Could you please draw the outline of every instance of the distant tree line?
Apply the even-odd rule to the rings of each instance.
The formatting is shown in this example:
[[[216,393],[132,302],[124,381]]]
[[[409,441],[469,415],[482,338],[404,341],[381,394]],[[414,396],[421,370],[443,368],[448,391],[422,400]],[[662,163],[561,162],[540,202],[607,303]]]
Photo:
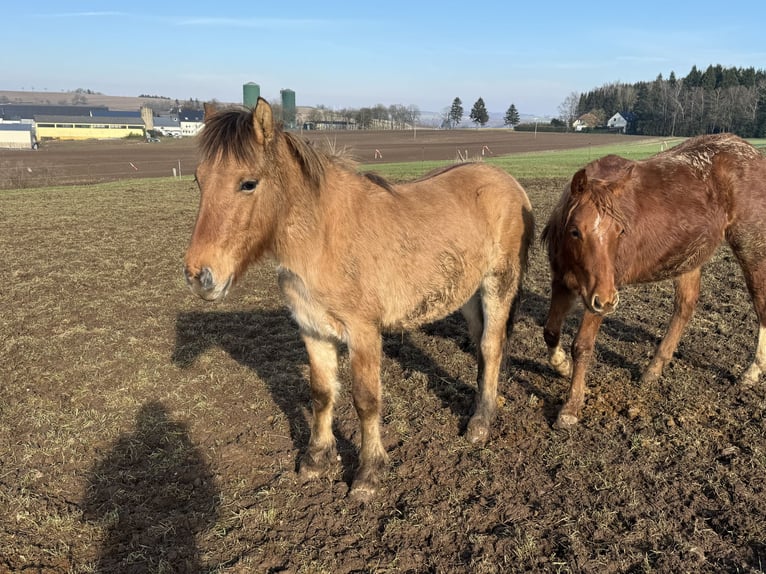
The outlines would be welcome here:
[[[720,65],[711,66],[702,72],[694,65],[686,77],[677,78],[673,71],[666,80],[660,73],[654,81],[630,84],[612,83],[580,95],[576,108],[577,116],[592,112],[603,126],[615,112],[623,113],[629,121],[627,133],[662,136],[693,136],[707,133],[732,132],[744,137],[766,137],[766,71],[753,68],[725,68]],[[570,119],[565,101],[559,110]]]
[[[331,122],[340,122],[352,125],[357,129],[410,129],[419,122],[421,115],[420,109],[415,105],[408,105],[396,104],[387,106],[381,103],[371,107],[332,109],[323,105],[319,105],[311,109],[306,116],[302,118],[304,122],[312,123]]]

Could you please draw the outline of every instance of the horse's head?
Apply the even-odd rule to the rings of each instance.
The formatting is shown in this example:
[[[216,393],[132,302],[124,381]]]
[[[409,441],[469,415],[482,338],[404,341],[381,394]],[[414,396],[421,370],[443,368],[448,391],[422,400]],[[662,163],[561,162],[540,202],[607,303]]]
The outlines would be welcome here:
[[[617,265],[618,247],[625,230],[625,223],[613,204],[617,196],[615,188],[619,183],[597,178],[589,178],[584,168],[574,175],[569,188],[569,200],[560,226],[556,252],[557,265],[566,285],[581,296],[586,307],[594,313],[606,316],[615,310],[619,301],[619,293],[617,287]]]
[[[280,210],[278,178],[270,175],[275,170],[269,170],[275,133],[275,127],[270,106],[266,101],[261,99],[253,110],[234,110],[211,112],[206,105],[205,126],[200,135],[200,162],[196,171],[196,178],[201,194],[198,214],[191,241],[186,253],[184,269],[186,280],[192,291],[207,300],[223,299],[232,283],[244,272],[248,264],[270,249],[275,221]]]

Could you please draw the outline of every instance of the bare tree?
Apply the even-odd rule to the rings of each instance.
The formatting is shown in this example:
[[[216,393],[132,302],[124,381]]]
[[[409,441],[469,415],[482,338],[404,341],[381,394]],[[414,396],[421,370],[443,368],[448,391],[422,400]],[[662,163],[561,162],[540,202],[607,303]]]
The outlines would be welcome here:
[[[566,125],[567,131],[571,128],[573,121],[577,119],[580,96],[577,92],[571,92],[559,106],[558,109],[559,113],[559,117]]]

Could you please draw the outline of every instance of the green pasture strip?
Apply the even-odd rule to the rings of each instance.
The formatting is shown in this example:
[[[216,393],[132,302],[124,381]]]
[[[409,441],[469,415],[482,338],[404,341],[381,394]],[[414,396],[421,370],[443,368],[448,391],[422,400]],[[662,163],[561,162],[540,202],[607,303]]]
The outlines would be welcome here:
[[[586,147],[556,151],[515,154],[500,157],[486,158],[486,162],[500,167],[519,178],[567,178],[588,163],[601,157],[612,154],[634,160],[639,160],[647,158],[665,149],[675,146],[682,142],[684,138],[657,138],[626,143]]]
[[[593,146],[563,150],[513,154],[482,159],[488,163],[498,166],[519,178],[566,178],[591,161],[610,154],[614,154],[633,160],[644,159],[683,142],[687,138],[652,138],[616,144]],[[431,161],[429,162],[418,162],[360,165],[361,171],[374,171],[393,181],[404,181],[419,177],[436,168],[455,163],[451,161]],[[750,139],[749,142],[766,154],[766,139]]]
[[[682,142],[685,138],[655,138],[657,139],[627,141],[623,143],[555,151],[521,153],[483,159],[487,162],[500,167],[521,178],[552,178],[567,177],[592,160],[611,154],[615,154],[631,159],[643,159]],[[430,161],[425,162],[390,163],[386,164],[361,164],[360,171],[374,171],[393,181],[403,181],[419,177],[436,168],[455,163],[451,161]]]

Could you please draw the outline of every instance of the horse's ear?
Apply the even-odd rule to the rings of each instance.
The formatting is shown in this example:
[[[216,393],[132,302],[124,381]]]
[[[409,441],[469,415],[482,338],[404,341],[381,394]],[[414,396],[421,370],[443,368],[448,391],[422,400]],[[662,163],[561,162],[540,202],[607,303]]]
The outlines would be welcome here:
[[[272,141],[274,134],[274,125],[272,109],[265,99],[259,98],[253,113],[253,122],[257,140],[260,145],[268,144]]]
[[[576,172],[573,177],[570,186],[570,195],[577,197],[583,194],[587,186],[588,181],[585,169],[583,168]]]
[[[217,110],[217,106],[211,102],[204,102],[203,107],[204,119],[207,120],[216,114]]]

